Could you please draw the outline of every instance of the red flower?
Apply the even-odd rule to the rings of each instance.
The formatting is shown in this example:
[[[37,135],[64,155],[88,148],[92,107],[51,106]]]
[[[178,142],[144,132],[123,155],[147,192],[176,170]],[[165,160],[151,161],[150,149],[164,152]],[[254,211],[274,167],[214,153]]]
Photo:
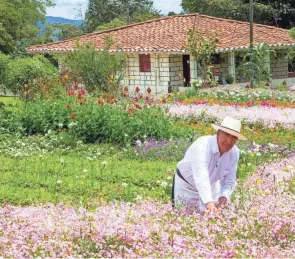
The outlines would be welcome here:
[[[83,101],[80,101],[79,104],[82,105],[83,103]]]
[[[80,92],[79,91],[77,98],[78,96],[78,100],[79,99],[83,98],[83,94]]]
[[[66,104],[66,108],[69,109],[70,108],[70,104]]]
[[[135,98],[136,103],[139,99],[138,97],[135,97]]]
[[[246,88],[250,88],[250,86],[248,84],[244,87]]]
[[[78,83],[75,83],[74,86],[74,90],[77,90],[79,86]]]
[[[147,91],[149,95],[152,91],[149,86],[147,90]]]
[[[115,98],[114,95],[110,95],[112,96],[109,98],[114,99]]]
[[[135,90],[137,93],[140,91],[140,88],[137,86]]]
[[[127,92],[128,92],[128,87],[124,87],[124,91]]]
[[[72,114],[71,116],[71,120],[72,118],[73,120],[76,118],[75,114]]]
[[[149,100],[149,96],[147,96],[145,98],[147,102]]]
[[[68,92],[69,97],[70,96],[74,96],[75,95],[75,91],[71,90],[69,91]]]
[[[142,109],[140,105],[137,103],[133,105],[138,109]]]
[[[123,96],[126,97],[128,96],[128,92],[124,92]]]
[[[162,103],[166,103],[166,99],[164,99],[166,98],[162,99]]]
[[[102,100],[98,100],[98,104],[100,105],[104,105],[104,101]]]

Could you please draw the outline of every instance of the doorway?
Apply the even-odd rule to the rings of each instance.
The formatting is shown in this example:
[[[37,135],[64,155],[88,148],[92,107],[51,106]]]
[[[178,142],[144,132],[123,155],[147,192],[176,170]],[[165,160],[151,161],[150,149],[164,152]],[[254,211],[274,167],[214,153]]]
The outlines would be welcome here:
[[[190,56],[188,55],[183,55],[183,82],[185,87],[189,87],[190,85]]]

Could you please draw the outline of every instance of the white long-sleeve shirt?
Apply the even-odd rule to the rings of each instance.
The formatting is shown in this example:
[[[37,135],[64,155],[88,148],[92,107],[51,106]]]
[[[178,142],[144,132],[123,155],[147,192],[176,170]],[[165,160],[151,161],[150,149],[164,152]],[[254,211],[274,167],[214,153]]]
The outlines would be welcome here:
[[[214,201],[212,193],[212,188],[219,180],[220,184],[219,198],[223,196],[229,200],[236,182],[236,174],[239,157],[239,149],[235,146],[229,151],[220,156],[217,140],[217,135],[212,136],[204,136],[199,138],[190,146],[182,160],[178,162],[177,166],[181,174],[188,183],[187,183],[180,178],[176,176],[175,184],[176,186],[175,200],[177,200],[178,196],[184,199],[188,199],[196,197],[199,197],[204,204]]]

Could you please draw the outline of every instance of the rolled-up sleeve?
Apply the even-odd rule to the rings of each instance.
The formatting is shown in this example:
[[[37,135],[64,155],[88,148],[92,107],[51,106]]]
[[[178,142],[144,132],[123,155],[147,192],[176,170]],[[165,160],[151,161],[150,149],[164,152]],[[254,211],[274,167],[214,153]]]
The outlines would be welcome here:
[[[220,182],[221,187],[220,192],[220,197],[227,197],[225,198],[229,201],[230,198],[235,186],[236,182],[236,176],[238,164],[239,156],[239,150],[237,147],[236,150],[235,149],[233,160],[230,162],[231,164],[228,171],[229,171]]]
[[[207,145],[196,145],[190,154],[190,160],[192,168],[193,176],[196,188],[197,188],[199,195],[204,204],[208,203],[213,201],[209,176],[209,146]]]

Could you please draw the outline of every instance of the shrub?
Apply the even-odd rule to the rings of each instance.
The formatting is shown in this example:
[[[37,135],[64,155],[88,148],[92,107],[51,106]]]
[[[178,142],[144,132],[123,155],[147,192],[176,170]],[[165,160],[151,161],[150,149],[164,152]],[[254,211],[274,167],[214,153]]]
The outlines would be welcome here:
[[[125,58],[124,54],[111,54],[109,51],[112,44],[112,40],[106,40],[106,45],[105,49],[101,51],[97,51],[93,45],[87,45],[81,46],[75,51],[65,60],[65,66],[69,68],[73,76],[78,80],[80,79],[85,86],[88,91],[96,90],[101,91],[113,91],[118,89],[120,85],[120,81],[123,79],[125,64]]]
[[[12,91],[15,94],[20,94],[21,97],[25,96],[30,92],[29,86],[35,79],[39,78],[48,79],[52,77],[58,77],[58,72],[57,68],[52,65],[47,59],[42,56],[35,56],[31,58],[21,58],[13,60],[9,63],[7,67],[6,74],[5,83],[8,89]]]
[[[6,69],[8,65],[8,64],[10,61],[10,56],[6,55],[0,53],[0,89],[1,91],[1,86],[4,87],[5,81],[5,77]]]

